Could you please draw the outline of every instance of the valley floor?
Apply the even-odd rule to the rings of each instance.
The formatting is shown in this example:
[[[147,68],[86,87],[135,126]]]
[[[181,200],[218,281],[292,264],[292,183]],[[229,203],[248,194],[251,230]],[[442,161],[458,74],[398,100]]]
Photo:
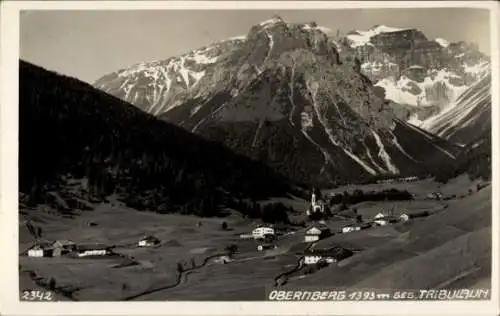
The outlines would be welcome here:
[[[254,240],[240,238],[240,234],[248,234],[258,223],[235,214],[225,218],[200,218],[192,216],[168,215],[136,211],[119,204],[102,204],[92,211],[86,211],[73,218],[62,218],[58,214],[37,210],[21,210],[19,233],[21,254],[35,242],[25,226],[26,218],[43,230],[43,238],[50,240],[68,239],[78,243],[103,243],[115,246],[115,256],[100,258],[78,258],[60,257],[38,258],[19,255],[20,277],[20,290],[45,287],[51,277],[55,280],[56,298],[60,300],[94,301],[141,300],[264,300],[269,289],[274,287],[276,277],[295,268],[300,258],[294,251],[308,246],[304,241],[304,228],[297,229],[278,238],[278,249],[258,252]],[[317,243],[313,247],[325,248],[335,245],[357,250],[353,256],[307,275],[299,273],[289,278],[283,288],[297,288],[304,287],[401,289],[490,287],[491,265],[491,188],[488,186],[477,192],[473,183],[462,177],[438,188],[438,184],[428,181],[400,184],[396,188],[405,188],[416,195],[416,200],[404,202],[364,202],[355,206],[364,218],[371,218],[381,210],[394,208],[396,213],[404,209],[408,213],[429,210],[430,216],[414,220],[411,224],[400,223],[344,234],[336,234]],[[136,246],[139,239],[145,235],[154,235],[162,241],[159,247],[141,248]],[[232,244],[238,245],[238,252],[225,264],[217,263],[217,258],[225,254],[225,247]],[[455,194],[456,198],[445,201],[423,199],[427,194],[438,190],[447,195]],[[326,223],[333,231],[353,221],[349,219],[333,218]],[[288,201],[297,209],[306,209],[308,201],[296,199]],[[379,190],[381,185],[370,185],[362,189]],[[221,230],[223,220],[228,224],[229,229]],[[178,264],[182,265],[182,272],[178,274]],[[469,188],[474,188],[474,192],[469,194]],[[349,188],[335,189],[341,192]]]

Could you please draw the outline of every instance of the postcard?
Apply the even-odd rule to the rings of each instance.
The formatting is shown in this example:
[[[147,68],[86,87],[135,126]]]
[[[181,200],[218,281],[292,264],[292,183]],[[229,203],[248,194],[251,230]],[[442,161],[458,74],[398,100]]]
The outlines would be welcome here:
[[[490,315],[498,314],[498,168],[498,105],[498,3],[486,1],[459,2],[249,1],[6,1],[2,3],[1,212],[2,273],[1,312],[6,315]]]

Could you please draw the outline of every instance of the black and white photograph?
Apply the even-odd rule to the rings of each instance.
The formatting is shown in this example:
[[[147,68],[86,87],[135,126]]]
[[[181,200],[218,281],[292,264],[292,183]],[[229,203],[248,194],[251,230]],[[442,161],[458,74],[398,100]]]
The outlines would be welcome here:
[[[493,288],[493,220],[494,198],[492,150],[499,118],[491,104],[498,101],[498,50],[492,27],[496,12],[490,1],[476,1],[479,7],[453,6],[364,7],[357,5],[325,9],[274,5],[239,8],[236,3],[223,7],[197,5],[124,10],[116,6],[71,9],[71,2],[66,2],[64,9],[38,7],[19,9],[18,16],[18,56],[11,60],[18,74],[12,74],[15,90],[1,90],[17,103],[1,105],[17,110],[17,132],[12,135],[17,165],[8,166],[18,179],[2,179],[2,193],[11,194],[15,209],[1,208],[15,220],[14,250],[18,303],[33,302],[287,302],[382,302],[491,301]]]

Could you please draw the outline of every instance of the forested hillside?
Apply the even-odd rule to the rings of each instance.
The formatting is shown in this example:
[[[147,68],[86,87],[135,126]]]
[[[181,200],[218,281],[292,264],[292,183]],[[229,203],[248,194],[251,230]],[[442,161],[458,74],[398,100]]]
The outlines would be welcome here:
[[[207,141],[178,127],[157,119],[129,104],[75,79],[59,75],[20,60],[20,102],[19,111],[20,127],[19,188],[25,204],[46,203],[48,192],[56,192],[64,199],[76,198],[89,201],[100,201],[110,194],[116,194],[125,202],[133,207],[167,213],[171,212],[192,213],[205,216],[216,215],[221,208],[241,199],[252,200],[285,194],[289,189],[287,181],[264,166],[245,157],[236,155],[221,145]]]

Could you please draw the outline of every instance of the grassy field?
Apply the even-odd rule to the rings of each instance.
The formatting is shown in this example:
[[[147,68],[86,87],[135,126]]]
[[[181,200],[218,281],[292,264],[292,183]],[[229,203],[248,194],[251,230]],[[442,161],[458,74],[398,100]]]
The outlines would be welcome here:
[[[416,198],[422,198],[433,192],[440,192],[445,196],[454,194],[458,196],[467,194],[469,189],[475,189],[477,184],[483,182],[479,180],[470,181],[467,175],[463,175],[451,180],[445,184],[438,183],[430,179],[426,179],[413,182],[399,183],[383,183],[377,184],[377,183],[362,185],[355,185],[341,186],[337,188],[323,191],[326,195],[338,193],[342,193],[346,191],[351,193],[355,190],[372,191],[379,191],[388,189],[407,190],[411,193],[415,194]]]
[[[362,232],[349,234],[341,237],[335,236],[329,240],[341,243],[352,243],[361,247],[369,244],[369,248],[347,259],[305,278],[291,282],[286,286],[293,287],[307,285],[360,288],[405,289],[434,288],[458,288],[466,286],[482,286],[489,287],[488,279],[491,271],[491,188],[486,188],[463,199],[451,201],[448,208],[411,225],[405,233],[390,232],[377,244],[372,244],[373,237],[363,236]],[[329,239],[321,242],[327,243]]]
[[[54,278],[58,287],[77,288],[73,295],[74,300],[123,300],[128,298],[138,300],[265,300],[265,289],[273,286],[276,276],[294,267],[300,257],[294,253],[305,248],[303,227],[279,238],[277,249],[258,253],[254,240],[240,239],[239,235],[249,233],[260,222],[242,218],[235,212],[227,218],[200,218],[192,216],[168,215],[136,211],[121,205],[102,204],[92,211],[83,212],[73,218],[63,218],[49,210],[23,210],[20,219],[20,252],[26,249],[34,242],[23,221],[28,217],[32,223],[43,229],[43,239],[69,239],[79,243],[104,243],[116,246],[115,251],[123,257],[75,259],[65,257],[45,258],[20,257],[20,289],[37,287],[28,271],[43,279]],[[303,285],[326,286],[330,288],[362,287],[403,289],[408,288],[453,287],[474,286],[489,287],[491,248],[491,189],[488,187],[467,197],[443,201],[420,200],[400,202],[364,202],[354,206],[366,221],[382,210],[395,209],[394,214],[430,211],[433,215],[416,220],[409,224],[397,224],[344,234],[336,234],[317,243],[316,248],[326,248],[336,245],[358,250],[354,256],[304,277],[294,278],[284,287],[295,287]],[[224,247],[235,243],[239,250],[228,264],[220,264],[210,260],[202,266],[205,258],[224,252]],[[440,187],[441,192],[467,193],[470,188],[475,188],[475,183],[460,178]],[[439,185],[426,181],[405,184],[405,189],[423,196]],[[162,239],[162,245],[154,248],[139,248],[135,246],[139,239],[148,233]],[[326,223],[333,231],[353,222],[349,219],[332,219]],[[298,209],[307,207],[307,201],[297,199],[283,200],[279,201]],[[193,261],[197,268],[178,277],[177,268],[179,262],[184,269],[191,269]],[[223,220],[228,224],[229,229],[221,230]],[[375,191],[379,185],[364,187]],[[68,298],[57,296],[61,301]]]

